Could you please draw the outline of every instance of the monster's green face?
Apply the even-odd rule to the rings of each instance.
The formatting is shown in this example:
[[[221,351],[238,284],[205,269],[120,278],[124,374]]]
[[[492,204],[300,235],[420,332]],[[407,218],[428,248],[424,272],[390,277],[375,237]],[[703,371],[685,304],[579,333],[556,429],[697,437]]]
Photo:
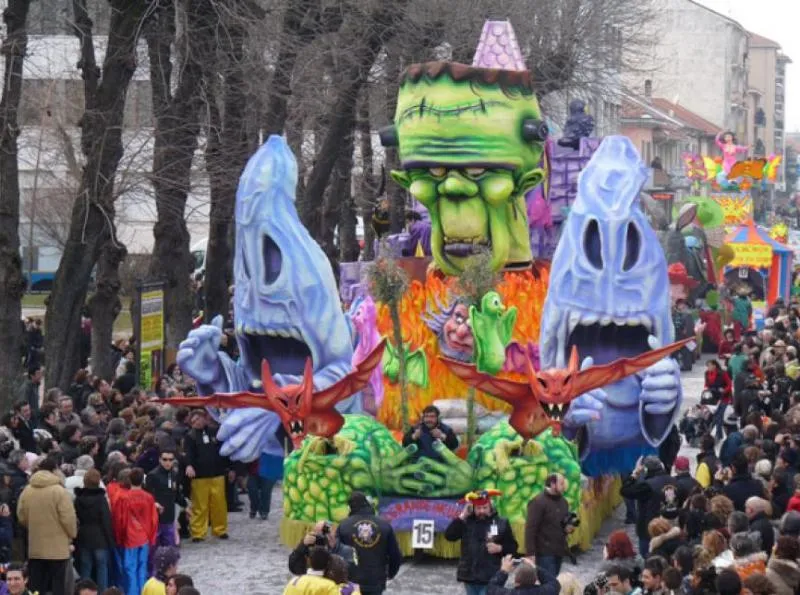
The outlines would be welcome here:
[[[432,226],[432,252],[442,272],[455,275],[462,271],[471,255],[488,247],[492,252],[493,269],[498,270],[509,265],[530,263],[531,255],[524,194],[543,180],[543,172],[538,167],[546,135],[528,73],[489,70],[448,63],[432,63],[410,67],[400,88],[394,130],[403,170],[392,172],[393,178],[429,209]]]

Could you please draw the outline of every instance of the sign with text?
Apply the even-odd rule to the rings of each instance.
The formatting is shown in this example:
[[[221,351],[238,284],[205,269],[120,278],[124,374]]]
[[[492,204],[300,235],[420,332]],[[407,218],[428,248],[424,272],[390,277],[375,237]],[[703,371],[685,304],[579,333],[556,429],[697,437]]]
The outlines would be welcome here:
[[[137,344],[138,348],[138,373],[139,383],[144,387],[149,389],[152,385],[154,379],[162,374],[165,339],[164,324],[164,296],[163,283],[139,287],[139,323]]]
[[[412,527],[412,548],[417,549],[433,549],[434,541],[435,532],[434,527],[435,525],[433,520],[426,520],[414,519]]]
[[[772,248],[770,245],[757,243],[753,244],[748,244],[729,244],[734,252],[734,258],[727,266],[736,267],[769,268],[772,262]]]
[[[432,521],[436,532],[443,532],[451,521],[460,514],[463,508],[456,500],[397,498],[381,498],[379,505],[378,514],[392,525],[394,531],[413,531],[414,523],[421,521]]]
[[[719,204],[722,209],[724,216],[724,225],[738,225],[752,218],[754,210],[752,197],[749,193],[741,192],[742,193],[733,192],[729,193],[711,193],[710,198]]]

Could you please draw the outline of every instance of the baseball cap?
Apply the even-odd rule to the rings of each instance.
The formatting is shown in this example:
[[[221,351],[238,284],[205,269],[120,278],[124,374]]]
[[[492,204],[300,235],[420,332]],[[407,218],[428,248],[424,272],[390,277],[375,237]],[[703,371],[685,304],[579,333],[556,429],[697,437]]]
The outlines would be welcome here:
[[[690,463],[688,458],[684,456],[678,456],[675,460],[674,467],[676,471],[688,471],[690,468]]]

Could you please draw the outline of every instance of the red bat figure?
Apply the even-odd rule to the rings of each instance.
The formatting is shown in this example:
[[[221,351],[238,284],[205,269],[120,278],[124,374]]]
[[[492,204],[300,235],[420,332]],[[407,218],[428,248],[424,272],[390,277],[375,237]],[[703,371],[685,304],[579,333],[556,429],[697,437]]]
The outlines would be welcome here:
[[[579,369],[577,348],[573,346],[567,370],[553,369],[536,372],[528,359],[527,366],[528,381],[520,382],[479,373],[474,365],[447,358],[440,358],[455,375],[468,384],[511,405],[513,409],[508,423],[526,440],[533,438],[551,426],[554,435],[560,435],[562,421],[572,400],[585,393],[616,382],[653,365],[665,357],[680,349],[693,340],[689,338],[632,358],[622,358],[605,365],[592,366],[584,370]]]
[[[274,412],[278,415],[295,448],[299,448],[307,434],[331,438],[338,432],[344,423],[342,415],[335,409],[335,405],[366,387],[373,370],[381,361],[385,344],[384,339],[352,372],[331,386],[318,392],[314,392],[312,362],[309,357],[306,361],[302,384],[278,387],[273,380],[268,360],[261,360],[263,394],[249,392],[229,393],[220,393],[207,397],[188,397],[164,399],[166,403],[176,406],[201,407],[215,407],[223,409],[260,408]]]

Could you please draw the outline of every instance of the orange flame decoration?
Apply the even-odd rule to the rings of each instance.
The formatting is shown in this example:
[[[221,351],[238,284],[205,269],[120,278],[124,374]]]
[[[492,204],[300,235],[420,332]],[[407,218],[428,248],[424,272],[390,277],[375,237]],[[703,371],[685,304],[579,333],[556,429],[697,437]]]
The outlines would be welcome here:
[[[447,296],[456,297],[458,293],[457,280],[451,277],[443,278],[437,273],[428,273],[424,285],[418,281],[413,281],[400,306],[400,315],[403,340],[411,343],[411,349],[422,348],[428,360],[430,384],[425,390],[413,385],[408,386],[410,418],[412,422],[420,418],[422,409],[437,399],[456,398],[465,398],[468,390],[467,386],[449,371],[438,357],[439,353],[437,338],[424,322],[423,317],[428,304],[436,304],[436,299],[447,304]],[[524,345],[530,342],[538,343],[541,317],[549,280],[549,265],[537,263],[538,278],[530,271],[504,273],[502,282],[497,289],[506,307],[517,306],[519,313],[512,339]],[[392,385],[384,376],[385,395],[377,418],[391,429],[400,429],[402,425],[399,385]],[[378,304],[377,326],[380,334],[387,337],[392,337],[392,327],[388,307],[384,304]],[[475,401],[488,409],[510,411],[509,407],[498,400],[479,392]],[[523,378],[508,373],[509,378]]]

